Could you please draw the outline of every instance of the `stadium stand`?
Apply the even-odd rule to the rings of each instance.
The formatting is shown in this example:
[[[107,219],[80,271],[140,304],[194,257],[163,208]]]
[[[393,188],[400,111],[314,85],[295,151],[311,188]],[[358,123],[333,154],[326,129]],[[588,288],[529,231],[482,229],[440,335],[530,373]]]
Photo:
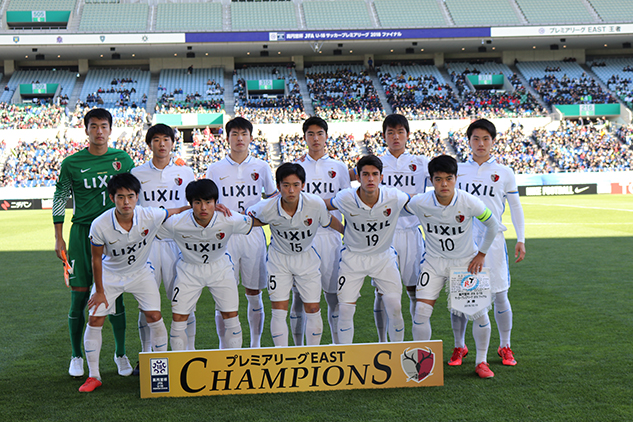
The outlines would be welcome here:
[[[0,103],[0,129],[39,129],[59,127],[66,118],[64,107],[53,105],[46,105],[38,106]]]
[[[559,0],[554,4],[548,0],[516,0],[517,4],[530,24],[567,24],[592,23],[596,21],[585,6],[583,0]]]
[[[35,83],[48,84],[59,84],[61,89],[60,95],[67,96],[71,94],[74,88],[77,78],[76,73],[69,70],[63,70],[18,70],[14,72],[0,96],[0,102],[7,103],[11,102],[14,95],[20,84],[31,84]]]
[[[200,113],[219,112],[224,106],[224,68],[211,68],[201,69],[191,68],[189,69],[164,69],[160,72],[156,106],[155,111],[159,113]]]
[[[113,117],[113,127],[142,127],[147,121],[147,113],[145,109],[140,107],[116,107],[114,108],[108,108]],[[69,116],[69,127],[74,128],[84,128],[83,117],[92,107],[83,107],[79,104]]]
[[[106,4],[101,3],[97,4],[85,4],[79,26],[79,32],[104,32],[108,33],[117,32],[141,32],[147,29],[149,6],[148,4],[134,3],[118,3]]]
[[[232,29],[234,31],[275,30],[285,30],[298,29],[298,26],[293,2],[281,2],[231,2],[230,6]]]
[[[107,108],[112,108],[118,106],[133,106],[134,104],[139,107],[144,106],[147,99],[147,93],[149,92],[150,76],[150,72],[138,69],[91,69],[88,72],[79,97],[81,101],[86,103],[88,106],[97,105]]]
[[[73,11],[78,0],[10,0],[10,1],[7,7],[7,11]]]
[[[440,27],[448,25],[437,0],[375,0],[373,3],[379,20],[380,26],[384,28],[407,28],[430,27]],[[407,13],[402,12],[403,8]]]
[[[340,134],[334,133],[328,138],[327,145],[327,154],[331,157],[344,162],[350,168],[354,167],[356,162],[362,155],[361,151],[354,139],[353,135],[344,133]],[[279,141],[281,152],[281,158],[282,162],[292,162],[299,159],[307,154],[307,149],[302,134],[294,133],[296,134],[283,134],[279,136]]]
[[[622,125],[617,129],[616,134],[619,137],[621,141],[630,147],[633,143],[633,125]]]
[[[633,59],[629,58],[607,58],[605,59],[595,60],[587,63],[595,74],[607,85],[610,90],[614,93],[631,108],[633,104]]]
[[[304,13],[307,29],[357,29],[361,28],[365,29],[374,27],[370,17],[366,2],[362,0],[332,1],[325,1],[314,0],[310,1],[305,1],[301,3]]]
[[[521,21],[511,6],[508,0],[443,0],[447,7],[454,22],[458,26],[485,26],[520,25]]]
[[[208,3],[158,3],[156,10],[156,23],[155,27],[156,31],[185,31],[189,32],[196,31],[221,31],[223,27],[222,18],[222,3],[210,2]]]
[[[454,156],[454,154],[441,139],[439,131],[434,123],[429,131],[415,130],[410,132],[409,139],[407,146],[407,151],[414,155],[423,155],[429,157],[434,157],[441,154],[446,154]],[[366,133],[363,142],[368,152],[380,156],[386,153],[388,148],[383,136],[381,132]]]
[[[628,0],[589,0],[590,3],[601,18],[606,22],[624,22],[628,23],[633,21],[633,8]]]

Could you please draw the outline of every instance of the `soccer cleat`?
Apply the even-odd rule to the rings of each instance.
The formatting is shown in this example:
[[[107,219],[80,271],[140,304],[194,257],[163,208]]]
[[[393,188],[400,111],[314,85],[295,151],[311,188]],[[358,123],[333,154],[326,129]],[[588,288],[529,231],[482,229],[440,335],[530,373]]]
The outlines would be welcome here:
[[[498,353],[502,360],[503,365],[513,366],[517,364],[517,363],[510,348],[510,347],[505,346],[507,347],[499,347],[498,349]]]
[[[93,377],[89,377],[83,385],[79,388],[79,392],[91,392],[102,385],[102,382],[98,379]]]
[[[133,372],[133,368],[132,368],[128,358],[126,355],[119,357],[118,358],[115,354],[114,359],[114,360],[117,366],[118,372],[119,375],[124,376],[130,376]]]
[[[135,376],[139,376],[140,374],[140,367],[138,361],[137,363],[133,370],[132,375]]]
[[[462,364],[462,360],[468,353],[468,349],[466,345],[462,348],[458,347],[454,348],[453,354],[449,361],[448,360],[448,365],[453,366],[458,366]]]
[[[84,362],[82,357],[73,357],[71,360],[69,368],[69,375],[73,377],[82,377],[84,374]]]
[[[481,378],[490,378],[494,377],[494,373],[491,371],[487,362],[481,362],[478,366],[477,364],[476,371],[477,375]]]

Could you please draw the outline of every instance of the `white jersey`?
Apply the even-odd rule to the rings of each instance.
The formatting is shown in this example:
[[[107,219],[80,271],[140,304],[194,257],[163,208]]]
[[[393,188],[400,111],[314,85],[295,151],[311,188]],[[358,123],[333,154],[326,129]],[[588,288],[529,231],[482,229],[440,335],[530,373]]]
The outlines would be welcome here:
[[[457,187],[481,199],[490,210],[500,223],[500,231],[507,231],[506,227],[502,223],[502,216],[505,210],[505,204],[508,193],[518,194],[518,190],[514,173],[510,168],[497,162],[496,158],[492,157],[481,165],[470,159],[465,163],[459,163],[458,168]],[[484,230],[483,225],[477,221],[476,225],[478,229]]]
[[[343,162],[332,158],[326,155],[317,160],[315,160],[306,153],[305,159],[295,161],[304,168],[306,175],[306,180],[304,192],[316,195],[324,199],[332,198],[337,192],[351,187],[348,168]],[[336,210],[329,212],[338,219],[341,220],[341,212]],[[327,229],[319,228],[319,232],[327,231]]]
[[[244,213],[246,209],[260,201],[262,198],[262,192],[269,196],[276,192],[276,186],[273,179],[271,170],[269,165],[262,160],[252,156],[248,156],[243,162],[238,164],[227,155],[221,160],[210,165],[206,174],[206,178],[213,180],[217,186],[219,191],[219,198],[218,202],[231,209]]]
[[[490,218],[492,214],[481,200],[466,192],[456,189],[451,203],[445,207],[438,202],[434,191],[429,191],[422,195],[415,196],[406,206],[406,210],[418,217],[425,232],[426,248],[426,253],[429,257],[451,259],[459,259],[473,256],[477,251],[473,236],[473,218],[485,221]]]
[[[177,166],[172,161],[162,170],[155,167],[151,160],[138,167],[132,168],[131,173],[141,182],[141,189],[138,204],[145,207],[149,206],[167,208],[176,208],[188,205],[185,194],[186,187],[190,182],[195,180],[195,176],[191,168],[184,166]]]
[[[172,238],[181,250],[181,259],[186,263],[199,265],[208,264],[223,257],[227,251],[226,246],[229,239],[233,234],[248,234],[252,227],[252,218],[235,213],[230,217],[226,217],[221,213],[216,211],[208,225],[204,228],[195,221],[192,208],[186,211],[172,217],[166,221],[158,232],[158,238]]]
[[[322,199],[316,195],[308,194],[301,192],[297,209],[292,217],[282,208],[281,195],[260,202],[248,209],[247,214],[258,219],[264,223],[269,224],[271,232],[271,246],[280,253],[288,255],[307,251],[311,246],[318,227],[329,227],[331,217]]]
[[[390,248],[396,227],[397,220],[404,206],[410,199],[409,195],[395,188],[381,187],[378,201],[372,208],[362,202],[357,193],[357,189],[351,188],[340,191],[331,201],[332,205],[340,210],[345,218],[345,227],[344,240],[346,248],[355,253],[372,254],[380,253]]]
[[[146,208],[137,205],[134,210],[133,225],[129,232],[122,228],[115,216],[115,208],[108,210],[95,219],[91,225],[90,232],[90,242],[96,246],[104,246],[103,268],[113,272],[125,272],[132,273],[144,267],[148,260],[150,252],[150,247],[158,231],[168,215],[167,210],[159,208],[150,207]]]
[[[412,196],[416,194],[421,194],[425,192],[427,184],[429,159],[424,156],[411,155],[407,151],[397,158],[388,151],[385,155],[379,157],[383,164],[383,178],[382,185],[396,188]],[[397,224],[398,229],[416,228],[420,223],[417,218],[404,213],[401,214]]]

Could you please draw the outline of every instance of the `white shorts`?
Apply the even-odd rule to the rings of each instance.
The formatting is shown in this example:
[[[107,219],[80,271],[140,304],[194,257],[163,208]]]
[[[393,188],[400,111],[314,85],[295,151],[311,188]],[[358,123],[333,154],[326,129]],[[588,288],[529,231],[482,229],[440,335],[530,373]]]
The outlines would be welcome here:
[[[208,288],[215,302],[216,309],[222,312],[237,312],[239,303],[237,286],[235,282],[233,266],[229,256],[225,254],[219,259],[206,264],[192,264],[179,260],[176,266],[176,279],[171,300],[172,312],[176,314],[187,315],[193,312],[204,288]]]
[[[381,294],[386,294],[395,293],[401,296],[402,292],[402,288],[395,250],[391,247],[385,251],[377,254],[360,254],[352,252],[345,248],[341,251],[341,260],[339,266],[338,296],[339,302],[355,303],[360,296],[360,293],[365,277],[368,276],[373,278],[373,284]]]
[[[266,240],[264,232],[261,227],[253,227],[251,232],[247,235],[237,234],[233,235],[229,240],[227,247],[228,252],[235,267],[235,279],[239,283],[241,274],[242,285],[246,288],[254,290],[262,290],[266,288],[266,268],[265,264],[266,256]]]
[[[425,260],[420,266],[420,275],[416,290],[416,299],[437,300],[443,287],[449,276],[450,268],[455,267],[467,267],[470,263],[476,254],[470,257],[458,259],[432,258],[427,256]]]
[[[329,293],[336,294],[338,289],[338,264],[340,260],[340,255],[342,247],[341,234],[331,229],[319,230],[313,241],[313,246],[321,259],[320,269],[321,275],[321,283],[323,291]]]
[[[503,232],[499,232],[496,236],[486,255],[485,262],[485,266],[490,268],[490,278],[491,292],[496,293],[508,290],[509,289],[511,280],[509,271],[507,247]],[[480,245],[483,240],[483,233],[479,236],[475,236],[475,243]]]
[[[95,311],[91,310],[89,315],[102,316],[115,313],[115,301],[123,292],[132,293],[139,304],[139,308],[143,311],[161,311],[161,303],[159,291],[154,279],[153,272],[149,263],[141,269],[132,273],[116,273],[103,268],[102,275],[104,294],[109,305],[106,309],[105,304],[101,304]],[[92,296],[96,291],[96,287],[93,283],[91,294]]]
[[[396,229],[392,244],[397,254],[398,264],[400,269],[403,284],[408,287],[416,285],[420,274],[420,265],[424,251],[424,239],[418,226],[405,229]]]
[[[151,247],[149,261],[154,269],[154,274],[157,285],[160,289],[161,280],[163,282],[168,296],[172,293],[175,277],[175,273],[176,263],[179,259],[180,251],[178,247],[174,241],[170,239],[155,239]]]
[[[302,303],[319,303],[321,294],[321,274],[319,270],[320,264],[319,256],[314,248],[310,248],[304,252],[290,255],[281,253],[270,247],[267,260],[268,286],[269,297],[272,302],[276,302],[289,300],[289,294],[294,284],[301,297]]]

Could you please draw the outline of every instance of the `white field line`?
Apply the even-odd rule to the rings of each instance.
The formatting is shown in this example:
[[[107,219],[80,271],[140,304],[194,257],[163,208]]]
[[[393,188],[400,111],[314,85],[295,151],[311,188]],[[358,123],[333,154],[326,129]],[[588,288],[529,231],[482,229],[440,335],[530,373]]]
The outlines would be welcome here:
[[[522,200],[522,205],[526,205],[547,206],[556,206],[560,207],[579,208],[584,209],[605,210],[614,211],[633,212],[633,209],[621,209],[613,208],[597,207],[583,206],[563,204],[546,204],[523,202]]]

